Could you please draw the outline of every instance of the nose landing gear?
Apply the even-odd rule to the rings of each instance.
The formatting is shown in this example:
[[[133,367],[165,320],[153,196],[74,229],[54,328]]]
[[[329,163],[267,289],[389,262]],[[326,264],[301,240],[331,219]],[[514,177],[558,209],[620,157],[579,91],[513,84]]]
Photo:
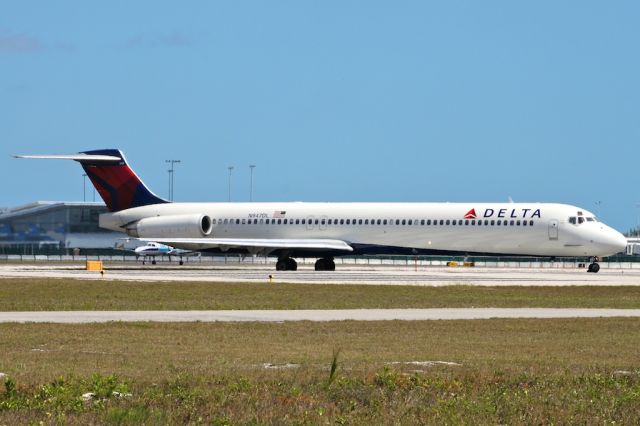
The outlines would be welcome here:
[[[592,273],[597,273],[600,269],[600,267],[598,263],[599,259],[598,257],[594,257],[590,259],[591,262],[588,267],[587,272]]]

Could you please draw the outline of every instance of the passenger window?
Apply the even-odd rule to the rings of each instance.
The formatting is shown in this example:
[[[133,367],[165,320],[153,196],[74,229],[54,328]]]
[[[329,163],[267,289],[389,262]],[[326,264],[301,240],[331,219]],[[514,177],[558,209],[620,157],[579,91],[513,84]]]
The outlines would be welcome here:
[[[340,219],[340,225],[343,225],[344,223],[344,219]]]
[[[446,220],[446,225],[450,225],[450,220]]]
[[[377,219],[377,225],[381,225],[382,221],[381,219]]]
[[[285,218],[283,221],[283,224],[287,224],[288,223],[288,219]]]
[[[318,225],[319,223],[319,219],[315,219],[315,225]]]
[[[240,224],[240,219],[236,219],[236,224]]]
[[[441,220],[439,221],[440,225],[444,225],[444,220]]]
[[[482,225],[482,220],[478,220],[478,221],[477,225],[480,226]]]
[[[527,221],[525,220],[526,221],[522,221],[522,225],[525,226],[527,225]]]
[[[306,219],[302,219],[301,222],[302,225],[305,225],[306,223]]]
[[[517,226],[520,226],[521,225],[520,220],[517,220],[516,223]]]
[[[322,225],[325,225],[326,221],[325,219],[322,219],[321,222]]]
[[[265,220],[266,224],[270,224],[270,219],[267,219]]]
[[[529,225],[529,226],[533,226],[534,225],[534,221],[532,220],[530,220]]]
[[[490,222],[491,226],[493,226],[495,225],[495,220],[491,220],[491,224]]]
[[[260,219],[259,222],[259,224],[262,224],[260,225],[264,224],[264,219]]]
[[[367,225],[369,224],[369,220],[367,219],[365,219],[364,224]]]
[[[456,224],[456,220],[453,220],[452,223],[453,226],[457,225]]]
[[[499,220],[495,223],[499,226],[501,225],[501,220]]]
[[[225,225],[228,224],[228,218],[227,220],[225,217],[224,222]]]
[[[431,221],[429,218],[426,222],[427,225],[431,225]]]
[[[295,222],[295,224],[300,224],[300,219],[296,219]]]
[[[282,224],[282,219],[278,219],[277,223],[280,224]]]
[[[510,223],[511,226],[513,226],[515,222],[513,221],[515,220],[511,220]]]
[[[476,223],[475,219],[474,221],[473,219],[471,222],[471,225],[475,225]]]
[[[465,226],[467,226],[469,225],[469,220],[468,219],[464,221],[465,223],[464,222]]]
[[[410,218],[407,223],[409,224],[407,225],[412,225],[412,221]]]
[[[388,224],[388,220],[386,219],[383,220],[383,225],[387,225]]]

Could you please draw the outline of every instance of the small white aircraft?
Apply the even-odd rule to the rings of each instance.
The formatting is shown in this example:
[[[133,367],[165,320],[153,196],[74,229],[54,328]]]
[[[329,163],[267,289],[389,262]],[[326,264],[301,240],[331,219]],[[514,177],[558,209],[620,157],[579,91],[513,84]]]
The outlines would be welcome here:
[[[87,151],[70,155],[24,155],[16,157],[73,160],[80,163],[111,212],[99,215],[99,225],[103,228],[123,232],[138,239],[200,252],[272,255],[278,257],[276,270],[297,270],[296,257],[316,257],[315,270],[335,270],[334,257],[348,255],[377,255],[381,254],[500,255],[591,258],[588,272],[599,272],[598,258],[621,252],[628,245],[624,236],[599,220],[593,213],[576,206],[552,203],[309,203],[283,202],[261,203],[176,203],[162,199],[149,190],[129,166],[122,152],[115,149]]]
[[[145,245],[139,246],[132,250],[135,253],[136,257],[142,257],[142,262],[145,266],[147,258],[151,258],[151,264],[156,265],[156,256],[168,256],[171,263],[171,256],[179,257],[179,264],[183,266],[184,262],[183,257],[197,255],[200,253],[196,251],[176,248],[163,244],[157,242],[149,241]],[[127,250],[123,245],[116,244],[116,249]]]

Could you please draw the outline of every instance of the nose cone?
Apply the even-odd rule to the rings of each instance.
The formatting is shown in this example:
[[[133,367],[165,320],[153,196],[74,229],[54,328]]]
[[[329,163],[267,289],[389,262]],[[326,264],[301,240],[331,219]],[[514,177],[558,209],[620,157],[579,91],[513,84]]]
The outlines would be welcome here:
[[[606,235],[602,244],[604,249],[608,250],[608,255],[612,255],[621,252],[625,250],[627,245],[627,240],[625,236],[612,228],[608,228]]]

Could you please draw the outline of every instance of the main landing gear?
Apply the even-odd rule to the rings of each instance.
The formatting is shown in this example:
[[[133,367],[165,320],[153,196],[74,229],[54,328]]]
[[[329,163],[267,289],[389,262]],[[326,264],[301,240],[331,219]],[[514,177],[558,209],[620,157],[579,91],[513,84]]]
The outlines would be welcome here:
[[[335,264],[333,259],[331,258],[321,258],[316,261],[315,266],[315,270],[318,271],[335,271]]]
[[[600,269],[600,267],[598,263],[599,259],[598,257],[594,257],[590,259],[592,261],[591,262],[588,267],[587,272],[592,273],[597,273]]]
[[[296,271],[297,269],[297,262],[293,259],[288,257],[286,258],[282,258],[277,261],[276,266],[276,270],[279,271]]]

